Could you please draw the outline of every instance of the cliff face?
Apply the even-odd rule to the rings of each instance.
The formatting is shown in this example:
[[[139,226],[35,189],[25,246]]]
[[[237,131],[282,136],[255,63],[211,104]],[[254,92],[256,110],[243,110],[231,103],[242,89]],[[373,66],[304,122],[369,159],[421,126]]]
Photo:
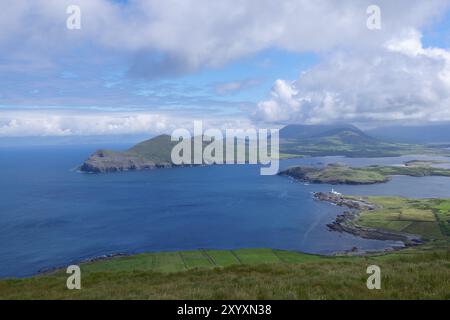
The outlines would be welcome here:
[[[116,152],[99,150],[92,155],[81,165],[80,170],[84,172],[99,173],[110,172],[123,171],[138,170],[153,169],[157,167],[157,165],[155,162],[141,158],[125,153]]]

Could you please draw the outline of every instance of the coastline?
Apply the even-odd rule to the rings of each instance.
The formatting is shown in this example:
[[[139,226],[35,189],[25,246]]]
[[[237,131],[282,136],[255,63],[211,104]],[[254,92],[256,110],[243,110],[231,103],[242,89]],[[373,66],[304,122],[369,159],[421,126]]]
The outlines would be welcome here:
[[[376,228],[361,226],[356,223],[358,219],[363,211],[373,211],[379,208],[376,205],[362,199],[351,199],[337,193],[329,193],[317,192],[312,195],[316,200],[330,203],[341,207],[345,207],[351,210],[346,210],[341,214],[336,217],[335,221],[327,225],[330,230],[342,233],[344,232],[366,239],[388,241],[399,241],[404,244],[404,248],[416,246],[425,243],[423,239],[418,235],[401,232],[390,231],[379,228]],[[399,250],[399,248],[393,247],[380,251],[385,252],[395,250]],[[349,252],[355,252],[353,249]]]

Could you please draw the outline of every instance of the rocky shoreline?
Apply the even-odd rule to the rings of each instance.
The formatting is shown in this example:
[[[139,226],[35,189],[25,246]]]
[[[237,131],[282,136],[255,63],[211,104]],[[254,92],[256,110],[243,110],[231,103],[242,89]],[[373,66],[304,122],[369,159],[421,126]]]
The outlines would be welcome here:
[[[423,243],[423,240],[417,235],[391,231],[380,229],[360,226],[355,223],[362,211],[371,211],[378,208],[373,204],[361,199],[350,199],[339,194],[318,192],[314,194],[314,198],[320,201],[324,201],[343,207],[351,208],[351,211],[346,211],[336,217],[335,221],[327,225],[330,230],[340,232],[345,232],[365,239],[384,240],[399,241],[403,242],[405,246],[415,246]]]

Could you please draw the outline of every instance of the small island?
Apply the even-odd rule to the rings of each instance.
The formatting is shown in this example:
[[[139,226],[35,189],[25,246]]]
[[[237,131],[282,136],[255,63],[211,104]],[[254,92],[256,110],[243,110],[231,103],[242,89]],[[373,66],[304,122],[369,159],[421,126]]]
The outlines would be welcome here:
[[[416,177],[435,176],[443,176],[450,177],[450,169],[446,169],[427,166],[410,165],[398,166],[372,166],[357,168],[351,167],[341,164],[330,164],[323,167],[317,167],[297,166],[291,167],[279,173],[279,175],[291,177],[295,179],[311,183],[334,184],[332,185],[341,184],[357,185],[383,183],[388,182],[393,175],[403,175]]]

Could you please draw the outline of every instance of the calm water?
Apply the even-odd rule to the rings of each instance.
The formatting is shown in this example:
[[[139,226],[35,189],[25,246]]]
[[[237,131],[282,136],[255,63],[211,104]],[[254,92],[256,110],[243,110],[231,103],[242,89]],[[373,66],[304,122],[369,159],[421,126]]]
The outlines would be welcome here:
[[[385,248],[396,243],[361,239],[348,235],[327,231],[326,224],[334,220],[340,209],[331,205],[314,201],[310,196],[313,191],[328,191],[332,187],[324,185],[304,185],[284,177],[259,175],[259,168],[255,166],[217,166],[96,175],[78,173],[74,170],[96,147],[44,147],[23,149],[13,148],[0,148],[0,277],[19,277],[32,275],[40,270],[63,265],[106,254],[206,248],[225,249],[267,247],[325,254],[357,247],[366,250]],[[381,194],[420,197],[450,197],[450,178],[421,178],[395,177],[389,184],[369,186],[341,186],[338,191],[354,194]],[[354,165],[381,164],[399,164],[410,158],[351,159],[327,157],[283,161],[282,167],[299,163],[314,165],[338,161]]]

